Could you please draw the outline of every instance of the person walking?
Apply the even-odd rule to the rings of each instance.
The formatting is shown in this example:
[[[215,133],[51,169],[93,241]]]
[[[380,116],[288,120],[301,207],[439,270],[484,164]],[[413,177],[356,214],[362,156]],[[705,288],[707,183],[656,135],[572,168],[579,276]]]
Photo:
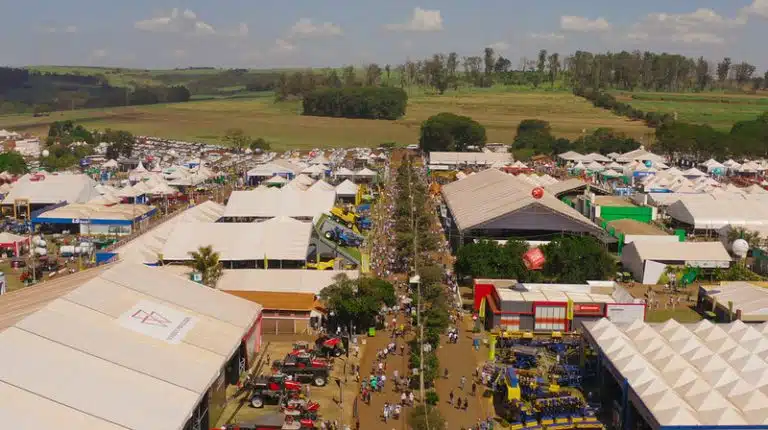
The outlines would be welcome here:
[[[449,394],[449,402],[452,407],[454,404],[454,393],[452,389]]]
[[[463,392],[464,390],[464,389],[466,381],[466,377],[464,376],[462,376],[460,380],[460,388]]]

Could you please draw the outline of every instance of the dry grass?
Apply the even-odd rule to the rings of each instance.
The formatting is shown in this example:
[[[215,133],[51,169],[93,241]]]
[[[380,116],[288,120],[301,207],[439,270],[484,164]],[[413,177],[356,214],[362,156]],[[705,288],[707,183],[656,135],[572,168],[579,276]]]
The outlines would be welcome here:
[[[385,142],[394,141],[404,145],[417,142],[421,122],[433,114],[447,111],[469,116],[486,126],[489,142],[510,142],[515,138],[517,124],[523,119],[536,118],[550,121],[556,135],[572,138],[600,127],[611,127],[639,139],[648,137],[652,131],[639,122],[633,122],[593,107],[586,101],[564,92],[525,92],[489,93],[485,92],[434,96],[416,96],[411,99],[407,116],[397,121],[357,120],[301,116],[299,103],[275,103],[265,98],[212,100],[177,104],[128,107],[55,113],[48,117],[36,118],[29,115],[0,116],[0,128],[14,128],[44,134],[51,121],[70,119],[79,121],[92,128],[124,129],[140,135],[148,135],[196,141],[217,142],[228,128],[241,128],[254,137],[265,137],[278,149],[297,148],[356,146],[375,146]]]

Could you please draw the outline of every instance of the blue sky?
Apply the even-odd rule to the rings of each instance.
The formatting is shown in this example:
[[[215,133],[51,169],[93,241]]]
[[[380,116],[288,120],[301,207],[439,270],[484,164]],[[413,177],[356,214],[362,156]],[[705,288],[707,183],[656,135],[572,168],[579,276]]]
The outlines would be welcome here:
[[[14,66],[44,64],[161,68],[195,66],[238,67],[318,67],[369,63],[402,63],[406,58],[419,59],[437,52],[457,51],[460,55],[478,55],[485,46],[491,46],[517,66],[523,56],[533,57],[540,48],[567,54],[579,49],[595,51],[634,49],[674,52],[716,60],[726,55],[755,64],[762,73],[768,65],[764,41],[768,39],[768,0],[647,0],[640,2],[597,0],[587,1],[565,0],[483,0],[476,2],[461,0],[424,1],[389,0],[385,1],[347,0],[226,0],[210,1],[134,0],[111,3],[100,0],[27,0],[23,2],[0,1],[0,15],[5,18],[0,31],[0,63]]]

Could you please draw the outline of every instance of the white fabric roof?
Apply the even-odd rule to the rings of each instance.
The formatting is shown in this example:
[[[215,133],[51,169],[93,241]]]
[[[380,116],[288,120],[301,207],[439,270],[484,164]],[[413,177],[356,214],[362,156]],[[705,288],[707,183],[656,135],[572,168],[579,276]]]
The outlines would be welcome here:
[[[597,162],[606,163],[611,161],[611,159],[598,153],[590,153],[583,156],[582,155],[581,161],[590,162]]]
[[[513,162],[513,157],[511,153],[507,152],[429,152],[429,163],[436,165],[454,165],[465,164],[492,165],[497,162],[508,164]]]
[[[231,270],[224,270],[222,276],[217,283],[218,290],[233,291],[285,292],[310,293],[317,294],[324,288],[332,284],[336,276],[344,274],[351,279],[356,279],[359,275],[359,271],[324,270],[286,269],[235,269]]]
[[[118,258],[123,261],[135,263],[156,263],[164,245],[171,233],[177,225],[191,223],[213,223],[223,216],[224,207],[212,201],[207,201],[199,205],[194,206],[171,218],[161,224],[139,236],[135,239],[118,248],[114,252],[118,253]]]
[[[74,203],[85,203],[99,195],[95,188],[96,183],[85,174],[59,174],[43,173],[44,179],[37,181],[31,180],[34,174],[26,174],[19,178],[3,201],[4,204],[12,204],[17,199],[29,199],[31,204],[51,204],[63,202]]]
[[[721,242],[665,242],[643,241],[634,241],[627,245],[627,249],[634,248],[641,260],[676,261],[731,261],[731,257]]]
[[[336,195],[334,191],[325,191],[318,186],[317,188],[310,187],[306,192],[291,187],[280,189],[273,189],[259,188],[248,191],[236,191],[232,192],[225,210],[224,217],[246,217],[269,218],[280,216],[314,218],[328,211],[333,207]]]
[[[735,282],[723,282],[719,285],[709,286],[703,287],[709,297],[715,297],[718,303],[726,306],[729,302],[733,302],[733,311],[741,311],[743,320],[748,321],[752,320],[763,321],[768,317],[768,289],[748,282],[737,281]],[[761,347],[768,351],[768,340],[766,340],[765,345]]]
[[[566,152],[558,155],[558,157],[564,160],[571,161],[576,161],[581,160],[584,156],[581,154],[577,152],[573,151],[568,151]]]
[[[339,176],[355,176],[355,172],[351,171],[351,170],[344,167],[340,167],[342,168],[339,168],[334,171],[334,175]]]
[[[358,190],[358,186],[352,182],[348,179],[345,180],[335,188],[336,194],[338,196],[353,196],[357,195]]]
[[[713,195],[709,194],[710,198],[704,197],[684,197],[669,205],[667,209],[668,215],[677,220],[693,226],[697,229],[719,229],[729,224],[745,226],[756,225],[768,225],[768,197],[764,194],[750,194],[746,195],[731,193],[721,193]],[[733,204],[724,204],[724,201],[729,201]]]
[[[266,183],[271,184],[284,184],[288,182],[284,177],[279,176],[275,176],[265,181]]]
[[[683,177],[684,176],[689,177],[698,177],[707,176],[707,174],[694,167],[682,172]]]
[[[749,326],[740,321],[729,324],[716,325],[706,320],[696,324],[682,325],[673,320],[660,324],[649,324],[639,321],[623,326],[602,318],[602,321],[584,323],[586,331],[621,375],[627,378],[631,387],[645,407],[662,426],[707,426],[765,425],[768,418],[768,365],[764,355],[752,352],[751,346],[760,342],[768,349],[768,336],[759,330],[766,326]]]
[[[312,224],[299,221],[290,218],[278,217],[259,223],[189,223],[179,224],[170,235],[162,249],[164,260],[187,261],[192,259],[189,253],[205,246],[212,246],[214,251],[219,253],[222,261],[260,260],[266,257],[275,260],[304,260],[307,255],[311,233],[313,228]]]
[[[49,422],[56,428],[130,429],[141,430],[181,429],[201,399],[261,312],[260,306],[146,266],[121,263],[107,270],[96,269],[88,280],[70,292],[48,298],[48,304],[0,332],[0,390],[3,400],[0,404],[0,415],[5,428],[33,428]],[[166,312],[166,316],[153,314],[174,324],[185,323],[187,328],[173,341],[147,335],[134,315],[145,310]],[[0,300],[0,304],[16,305],[12,292]]]
[[[248,171],[246,176],[265,177],[272,177],[276,175],[297,174],[301,172],[304,168],[288,161],[279,159],[268,163],[259,165]]]
[[[335,189],[333,185],[329,184],[321,179],[322,180],[319,180],[309,187],[309,190],[321,190],[330,191]]]
[[[376,172],[368,168],[363,168],[355,173],[355,176],[360,177],[373,177],[378,176]]]

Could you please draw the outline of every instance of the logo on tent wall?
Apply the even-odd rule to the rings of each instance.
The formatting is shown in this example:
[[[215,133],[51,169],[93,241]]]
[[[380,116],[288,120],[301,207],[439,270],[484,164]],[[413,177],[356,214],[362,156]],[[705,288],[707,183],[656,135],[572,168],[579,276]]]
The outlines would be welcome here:
[[[181,342],[189,331],[193,329],[199,318],[187,314],[179,310],[147,300],[141,300],[133,307],[117,319],[117,323],[127,329],[172,344],[177,344]]]
[[[132,315],[132,317],[138,320],[143,324],[154,325],[162,327],[167,327],[172,322],[160,314],[156,312],[152,311],[148,312],[143,310],[139,310]]]

